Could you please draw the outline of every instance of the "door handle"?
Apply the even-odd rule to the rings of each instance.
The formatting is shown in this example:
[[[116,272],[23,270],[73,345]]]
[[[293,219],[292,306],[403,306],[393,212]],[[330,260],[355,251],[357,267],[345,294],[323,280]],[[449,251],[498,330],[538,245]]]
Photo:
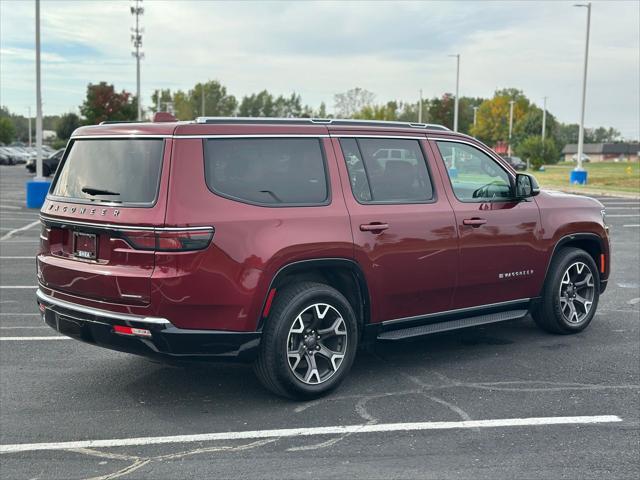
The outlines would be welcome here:
[[[476,228],[480,227],[482,225],[487,223],[487,220],[485,219],[474,217],[475,218],[468,219],[464,219],[463,221],[463,225],[467,225]]]
[[[359,225],[360,230],[364,232],[381,233],[389,228],[389,225],[385,223],[373,222],[372,223]]]

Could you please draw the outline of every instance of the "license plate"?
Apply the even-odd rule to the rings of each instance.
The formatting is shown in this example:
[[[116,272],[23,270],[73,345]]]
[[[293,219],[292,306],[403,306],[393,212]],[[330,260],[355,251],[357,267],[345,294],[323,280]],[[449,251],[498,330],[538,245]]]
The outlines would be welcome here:
[[[92,234],[79,232],[74,232],[74,256],[85,259],[96,259],[97,255],[97,239],[96,234]]]

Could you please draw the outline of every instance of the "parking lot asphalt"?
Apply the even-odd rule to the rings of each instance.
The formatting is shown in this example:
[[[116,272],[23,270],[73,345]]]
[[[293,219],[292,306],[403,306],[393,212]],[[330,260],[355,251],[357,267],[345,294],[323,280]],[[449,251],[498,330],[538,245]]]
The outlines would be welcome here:
[[[259,385],[249,366],[220,364],[174,367],[87,345],[60,336],[42,324],[36,308],[34,256],[38,245],[38,212],[24,208],[24,182],[29,178],[23,166],[0,166],[0,477],[8,479],[287,478],[638,478],[640,471],[640,201],[630,199],[598,197],[606,205],[612,234],[613,272],[593,323],[583,334],[555,337],[538,330],[530,318],[397,343],[378,344],[373,351],[360,353],[348,378],[339,390],[320,400],[302,403],[276,398]]]

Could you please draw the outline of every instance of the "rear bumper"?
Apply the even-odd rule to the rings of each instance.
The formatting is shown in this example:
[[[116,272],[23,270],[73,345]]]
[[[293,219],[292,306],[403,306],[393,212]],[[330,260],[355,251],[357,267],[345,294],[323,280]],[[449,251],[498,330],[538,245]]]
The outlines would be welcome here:
[[[84,342],[114,350],[151,357],[169,359],[227,360],[250,361],[255,358],[260,340],[260,332],[240,332],[205,330],[190,330],[177,328],[164,318],[138,316],[107,311],[88,307],[53,298],[38,290],[37,299],[44,321],[59,333]],[[147,331],[144,335],[115,333],[115,326],[130,327]]]

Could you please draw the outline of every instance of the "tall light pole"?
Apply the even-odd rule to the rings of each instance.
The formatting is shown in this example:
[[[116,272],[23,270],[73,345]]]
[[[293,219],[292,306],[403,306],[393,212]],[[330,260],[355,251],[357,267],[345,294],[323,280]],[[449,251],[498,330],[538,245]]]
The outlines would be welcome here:
[[[515,101],[512,99],[509,103],[510,107],[509,120],[509,125],[508,146],[508,156],[511,157],[512,153],[511,143],[513,124],[513,114]]]
[[[473,126],[475,127],[477,124],[477,113],[479,108],[478,106],[474,106],[473,109],[474,112],[473,117]]]
[[[142,44],[142,33],[143,31],[140,26],[139,18],[144,12],[144,8],[141,6],[142,0],[134,0],[134,4],[130,8],[131,14],[135,16],[135,27],[132,28],[131,40],[135,50],[131,53],[136,59],[136,84],[137,106],[137,120],[142,121],[142,106],[140,86],[140,60],[144,58],[144,54],[141,50]]]
[[[28,111],[28,141],[29,147],[32,147],[32,138],[31,119],[31,106],[27,107]]]
[[[35,4],[36,28],[36,149],[37,153],[36,160],[36,181],[43,181],[42,148],[43,133],[42,128],[42,109],[41,86],[41,55],[40,32],[40,0],[36,0]]]
[[[581,113],[579,127],[578,150],[577,155],[578,155],[576,168],[575,168],[570,177],[570,182],[575,183],[586,184],[587,180],[587,175],[582,165],[582,161],[584,137],[584,122],[586,98],[586,89],[587,75],[588,59],[589,45],[590,29],[591,7],[591,2],[584,4],[577,4],[573,6],[587,7],[587,23],[585,49],[582,89]]]
[[[459,84],[460,62],[460,54],[448,55],[451,57],[456,57],[456,88],[455,93],[454,116],[454,123],[453,128],[456,133],[458,130],[458,126],[459,104]]]
[[[419,95],[418,114],[418,123],[422,123],[422,114],[423,102],[422,89],[419,90]]]

